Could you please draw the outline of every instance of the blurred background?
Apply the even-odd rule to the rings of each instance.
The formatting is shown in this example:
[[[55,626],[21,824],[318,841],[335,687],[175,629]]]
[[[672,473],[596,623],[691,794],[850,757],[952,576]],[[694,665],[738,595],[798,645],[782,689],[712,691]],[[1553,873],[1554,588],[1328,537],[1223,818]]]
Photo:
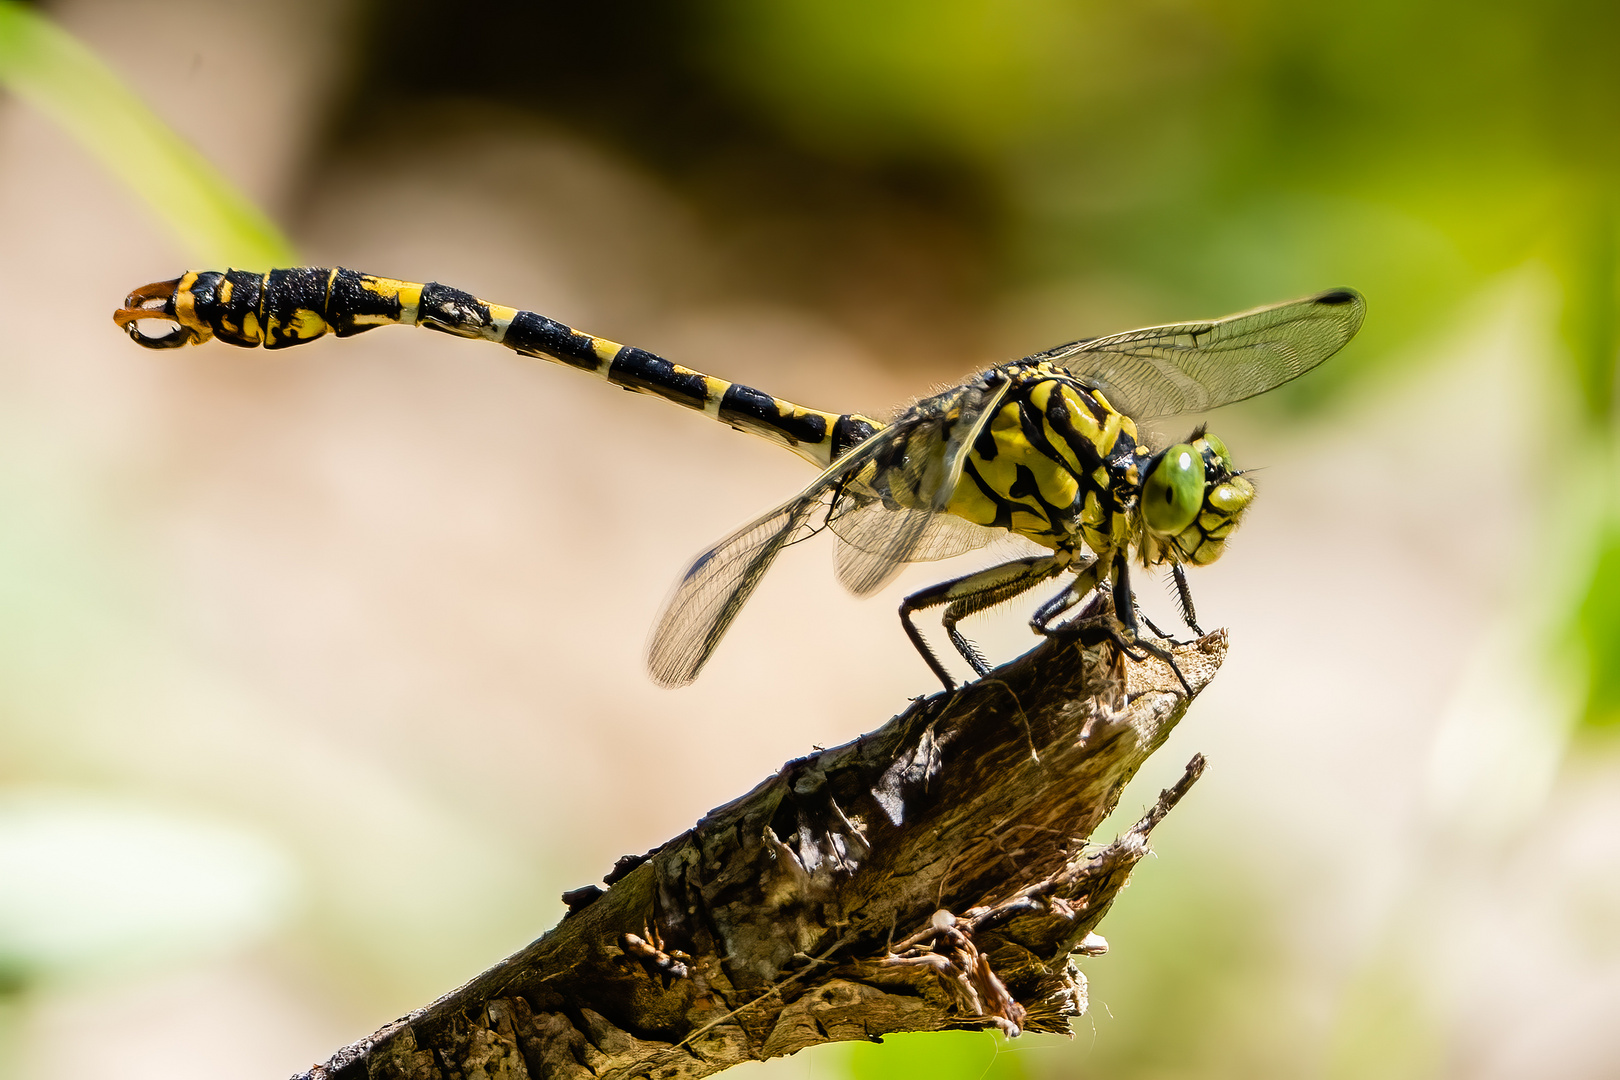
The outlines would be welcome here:
[[[457,984],[538,935],[561,915],[559,893],[662,841],[799,754],[873,728],[934,682],[894,622],[900,595],[995,557],[913,568],[878,599],[857,603],[834,586],[829,543],[784,557],[696,686],[661,693],[641,673],[646,628],[689,556],[809,480],[798,458],[690,414],[491,347],[397,329],[287,352],[137,350],[108,318],[130,288],[192,269],[296,260],[449,283],[819,408],[878,414],[984,366],[1082,336],[1230,312],[1343,284],[1368,295],[1366,329],[1345,352],[1301,383],[1212,417],[1261,496],[1228,556],[1193,577],[1203,624],[1231,628],[1231,660],[1121,806],[1133,817],[1197,750],[1212,764],[1102,928],[1113,951],[1085,963],[1093,1008],[1070,1039],[963,1034],[824,1048],[737,1073],[744,1077],[1599,1078],[1620,1069],[1620,463],[1614,374],[1620,339],[1620,8],[1586,1],[1308,4],[1269,0],[887,0],[537,2],[0,1],[0,953],[0,1076],[284,1077]],[[1022,608],[981,618],[972,632],[1001,660],[1031,645]]]

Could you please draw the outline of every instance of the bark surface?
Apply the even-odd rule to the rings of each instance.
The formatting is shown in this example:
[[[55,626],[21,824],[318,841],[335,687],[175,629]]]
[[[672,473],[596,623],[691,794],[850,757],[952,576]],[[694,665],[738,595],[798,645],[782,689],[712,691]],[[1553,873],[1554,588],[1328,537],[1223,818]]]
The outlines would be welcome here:
[[[972,1028],[1065,1033],[1086,1007],[1086,983],[1073,958],[1107,949],[1094,930],[1148,847],[1148,835],[1202,771],[1200,756],[1139,822],[1104,846],[1087,844],[1131,777],[1182,717],[1190,701],[1168,665],[1157,659],[1130,660],[1106,640],[1091,647],[1055,637],[954,694],[920,699],[869,736],[797,760],[647,856],[622,859],[603,883],[566,894],[572,912],[543,937],[448,995],[344,1049],[297,1080],[595,1080],[608,1077],[695,1078],[828,1041],[871,1039],[893,1032]],[[1177,664],[1196,694],[1208,683],[1225,657],[1226,636],[1221,631],[1174,650]]]

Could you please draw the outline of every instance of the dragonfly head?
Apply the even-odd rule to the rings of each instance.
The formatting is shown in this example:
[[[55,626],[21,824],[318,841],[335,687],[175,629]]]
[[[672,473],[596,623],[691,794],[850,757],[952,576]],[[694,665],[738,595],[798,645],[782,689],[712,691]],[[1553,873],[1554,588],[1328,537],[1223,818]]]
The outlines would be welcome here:
[[[1169,447],[1151,462],[1142,482],[1141,506],[1144,526],[1163,545],[1174,551],[1181,561],[1201,566],[1215,561],[1223,553],[1226,540],[1256,494],[1252,484],[1233,468],[1231,457],[1223,441],[1200,427],[1185,442]]]

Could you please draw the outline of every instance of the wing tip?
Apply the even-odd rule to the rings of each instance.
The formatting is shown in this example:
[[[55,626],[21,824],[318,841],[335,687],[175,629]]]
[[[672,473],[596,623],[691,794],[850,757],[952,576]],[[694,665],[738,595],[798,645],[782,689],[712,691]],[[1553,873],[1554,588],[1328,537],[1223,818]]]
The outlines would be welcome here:
[[[1311,298],[1314,309],[1337,324],[1342,335],[1341,347],[1358,333],[1364,320],[1366,312],[1366,299],[1358,290],[1342,286],[1323,291]],[[1331,314],[1321,309],[1329,309]]]
[[[1322,292],[1313,297],[1314,302],[1330,306],[1336,306],[1348,304],[1352,304],[1365,307],[1365,298],[1359,291],[1349,287],[1336,287]]]
[[[647,670],[649,678],[655,685],[665,689],[680,689],[694,682],[703,665],[702,661],[694,666],[677,658],[663,656],[655,651],[650,651],[647,661]]]

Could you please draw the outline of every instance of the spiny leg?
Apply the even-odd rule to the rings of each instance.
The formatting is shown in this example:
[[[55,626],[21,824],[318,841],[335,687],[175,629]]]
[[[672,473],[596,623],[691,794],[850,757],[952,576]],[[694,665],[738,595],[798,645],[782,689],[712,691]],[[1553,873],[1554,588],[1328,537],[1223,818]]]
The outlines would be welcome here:
[[[900,608],[901,621],[914,646],[948,691],[955,690],[956,683],[912,621],[912,613],[943,605],[948,605],[943,621],[953,645],[981,677],[991,668],[975,647],[956,630],[956,622],[965,616],[1006,601],[1064,570],[1066,566],[1054,556],[1034,556],[1012,561],[930,587],[906,597]]]
[[[1187,583],[1183,564],[1172,564],[1172,572],[1177,603],[1184,624],[1199,637],[1204,636],[1204,632],[1197,623],[1191,593]],[[1139,607],[1136,613],[1146,627],[1157,637],[1174,645],[1181,645],[1190,643],[1179,639],[1162,629]]]
[[[1168,641],[1173,645],[1185,644],[1157,626],[1145,612],[1139,610],[1137,614],[1143,623],[1154,635],[1163,640]]]
[[[1177,595],[1184,623],[1202,638],[1205,633],[1198,624],[1192,596],[1186,578],[1184,566],[1178,562],[1172,565],[1172,574],[1177,590]]]
[[[1041,605],[1032,616],[1030,625],[1033,632],[1042,636],[1049,636],[1054,632],[1051,623],[1096,590],[1100,576],[1100,563],[1094,559],[1087,559],[1076,568],[1076,577],[1064,590]]]
[[[1168,663],[1190,698],[1193,691],[1169,651],[1141,636],[1124,551],[1114,553],[1110,564],[1112,597],[1115,607],[1115,616],[1080,620],[1058,626],[1051,625],[1053,621],[1097,588],[1103,564],[1101,558],[1087,565],[1065,592],[1042,605],[1031,620],[1031,629],[1042,635],[1072,634],[1088,645],[1108,639],[1124,654],[1134,660],[1141,660],[1146,652]]]
[[[1138,624],[1134,595],[1129,582],[1128,562],[1122,549],[1115,553],[1111,570],[1112,584],[1116,615],[1123,626],[1125,639],[1131,644],[1164,661],[1169,665],[1189,697],[1193,697],[1193,690],[1176,663],[1172,653],[1156,643],[1145,639],[1142,635]]]
[[[1086,562],[1066,589],[1040,606],[1029,623],[1033,632],[1043,636],[1074,636],[1086,645],[1093,645],[1105,640],[1111,641],[1121,653],[1136,661],[1144,660],[1145,654],[1137,651],[1136,633],[1115,616],[1082,617],[1054,627],[1053,622],[1088,596],[1095,594],[1100,584],[1104,562],[1099,558]],[[1114,601],[1118,594],[1117,584],[1110,599]]]
[[[974,643],[970,641],[958,630],[957,625],[961,619],[1009,600],[1061,571],[1062,567],[1054,566],[1043,572],[1035,572],[1001,584],[991,584],[982,591],[959,597],[948,605],[942,618],[942,624],[951,642],[981,677],[989,673],[991,666]],[[1035,557],[1028,562],[1047,561],[1051,557]],[[1003,564],[998,570],[1013,564]]]

